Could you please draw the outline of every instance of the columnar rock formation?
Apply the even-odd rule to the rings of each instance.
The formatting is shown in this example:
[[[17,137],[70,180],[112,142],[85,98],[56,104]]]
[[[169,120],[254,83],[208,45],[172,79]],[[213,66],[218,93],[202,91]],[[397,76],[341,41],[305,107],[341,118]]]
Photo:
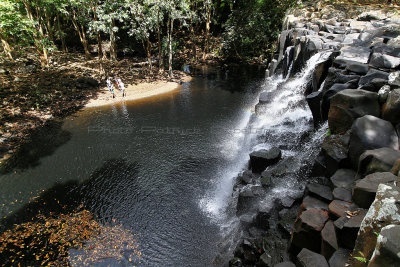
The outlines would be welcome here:
[[[276,53],[268,69],[269,75],[281,75],[290,79],[304,67],[308,59],[318,52],[326,51],[331,53],[328,59],[316,66],[312,78],[305,91],[307,102],[312,112],[315,128],[328,120],[330,133],[323,142],[320,155],[314,164],[313,171],[305,190],[303,198],[298,199],[288,198],[278,205],[269,203],[257,211],[257,221],[267,236],[277,235],[291,238],[288,246],[272,240],[245,238],[235,252],[236,258],[229,263],[233,266],[295,266],[288,261],[296,262],[298,266],[344,266],[348,264],[355,266],[400,266],[400,250],[399,239],[395,240],[400,234],[400,171],[400,154],[399,147],[400,123],[400,16],[390,9],[373,9],[365,7],[343,7],[326,6],[322,8],[316,3],[291,12],[286,17]],[[270,168],[259,175],[248,173],[240,181],[260,179],[261,187],[272,186],[274,177],[279,176],[279,168]],[[254,187],[251,192],[242,191],[239,196],[241,211],[246,210],[248,201],[259,201],[263,195],[254,191]],[[268,103],[268,93],[263,93],[259,104]],[[246,218],[248,225],[252,227],[253,218]],[[271,219],[276,220],[277,229],[272,226]],[[289,255],[279,250],[288,249]],[[260,227],[250,230],[259,231]],[[263,170],[257,169],[255,174]]]

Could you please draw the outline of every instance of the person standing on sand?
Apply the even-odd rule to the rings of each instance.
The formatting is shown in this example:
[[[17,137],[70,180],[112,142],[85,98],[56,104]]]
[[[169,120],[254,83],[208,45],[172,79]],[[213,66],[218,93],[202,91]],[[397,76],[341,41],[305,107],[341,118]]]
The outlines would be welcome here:
[[[106,83],[107,81],[107,85],[108,89],[112,94],[113,98],[115,97],[114,94],[114,87],[111,81],[111,77],[108,77]]]
[[[120,78],[118,77],[116,77],[116,81],[118,86],[120,87],[118,88],[122,91],[122,95],[124,98],[125,94],[125,89],[124,84]]]

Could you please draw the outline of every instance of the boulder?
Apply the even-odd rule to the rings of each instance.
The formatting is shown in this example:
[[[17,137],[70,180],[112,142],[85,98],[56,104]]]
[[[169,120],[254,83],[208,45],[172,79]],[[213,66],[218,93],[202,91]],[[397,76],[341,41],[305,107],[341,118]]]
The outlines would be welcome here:
[[[271,102],[273,98],[273,93],[271,92],[262,92],[259,97],[259,103],[262,104],[267,104]]]
[[[323,120],[327,120],[330,107],[330,103],[332,98],[338,93],[341,91],[348,89],[356,89],[358,85],[357,84],[357,80],[353,80],[343,84],[335,84],[325,92],[324,92],[321,103],[321,112]]]
[[[340,92],[331,98],[330,104],[330,108],[328,116],[328,121],[330,130],[334,134],[342,134],[350,129],[355,119],[361,117],[365,115],[371,115],[379,117],[380,113],[380,107],[377,94],[363,90],[356,90],[348,89]]]
[[[368,61],[370,54],[370,49],[366,47],[365,47],[344,46],[340,51],[341,51],[341,55],[336,58],[339,59],[349,60],[361,63],[368,63]]]
[[[355,203],[359,206],[363,208],[369,208],[375,198],[376,193],[378,189],[379,184],[384,183],[392,183],[399,180],[400,178],[396,176],[389,172],[382,172],[380,173],[375,173],[368,175],[364,178],[360,180],[356,181],[356,183],[353,189],[353,199]]]
[[[360,89],[372,92],[378,92],[383,86],[387,84],[387,80],[380,78],[374,78],[373,80],[368,83],[358,88],[359,89]]]
[[[335,251],[329,260],[329,262],[328,262],[330,267],[341,267],[346,266],[346,264],[350,256],[351,251],[343,248],[339,248],[339,249]]]
[[[400,177],[400,158],[396,160],[391,170],[391,173]]]
[[[323,185],[322,185],[315,183],[311,183],[306,185],[306,195],[310,195],[310,196],[314,197],[323,201],[328,201],[328,202],[332,201],[333,197],[330,187]]]
[[[357,62],[348,62],[346,65],[346,70],[350,72],[352,72],[358,74],[364,75],[368,72],[369,68],[368,64],[365,64]]]
[[[329,267],[329,266],[324,256],[321,255],[317,253],[311,251],[306,248],[305,248],[301,250],[301,251],[297,256],[297,262],[298,262],[297,266],[304,267],[317,267],[315,266],[322,267]]]
[[[298,213],[299,209],[299,205],[296,205],[291,208],[287,209],[282,209],[279,213],[279,219],[278,226],[285,234],[289,239],[292,232],[294,223],[296,220]]]
[[[393,89],[389,94],[386,102],[383,108],[382,114],[382,118],[396,124],[400,122],[400,89]]]
[[[328,203],[327,203],[316,198],[310,196],[306,196],[303,200],[302,205],[301,203],[300,211],[305,210],[311,209],[328,210]]]
[[[320,252],[321,236],[321,232],[325,224],[328,219],[328,213],[327,211],[310,208],[310,209],[303,211],[296,221],[294,225],[293,232],[291,238],[291,243],[292,249],[306,248],[316,252]]]
[[[393,69],[398,67],[399,65],[400,67],[400,58],[380,53],[373,53],[369,64],[373,67],[378,68]]]
[[[377,239],[375,250],[370,261],[368,265],[369,267],[390,266],[400,266],[400,225],[392,225],[394,224],[383,227]]]
[[[373,173],[378,172],[390,172],[396,160],[400,158],[400,151],[385,147],[386,148],[382,148],[371,150],[367,150],[360,156],[358,168],[358,175],[363,176]]]
[[[340,188],[351,189],[353,185],[356,174],[352,169],[340,169],[335,172],[335,173],[330,179],[332,183],[335,188]]]
[[[314,92],[318,91],[321,85],[325,79],[327,77],[329,68],[332,64],[332,59],[331,56],[328,60],[318,63],[315,67],[314,71],[312,75],[312,91]]]
[[[352,195],[351,190],[343,188],[335,188],[333,191],[333,195],[334,199],[341,200],[349,202],[353,201],[352,200]]]
[[[324,140],[322,146],[322,152],[325,158],[326,173],[328,177],[333,175],[339,168],[349,167],[348,153],[349,145],[349,135],[328,135]]]
[[[346,216],[338,218],[334,223],[340,246],[345,248],[352,249],[354,248],[355,241],[362,222],[367,212],[367,210],[362,209],[358,209],[353,212],[353,216]]]
[[[370,10],[362,13],[358,16],[358,20],[361,21],[382,20],[387,18],[386,14],[381,10]]]
[[[384,147],[389,147],[397,150],[399,146],[399,142],[397,134],[394,128],[390,122],[386,121],[370,115],[367,115],[360,118],[356,119],[352,126],[351,131],[349,147],[349,156],[354,167],[358,167],[358,161],[361,154],[368,150]]]
[[[394,224],[399,225],[400,223],[400,208],[398,204],[400,201],[400,188],[395,186],[380,184],[377,191],[375,199],[368,211],[363,221],[359,231],[353,253],[355,256],[359,256],[360,251],[367,259],[370,259],[375,248],[377,237],[375,233],[380,233],[382,228],[388,225]],[[364,266],[357,262],[353,261],[354,266]]]
[[[274,265],[274,267],[296,267],[294,263],[287,261],[288,262],[284,262]]]
[[[362,86],[369,83],[374,79],[379,78],[379,79],[388,80],[388,78],[389,74],[387,72],[381,71],[374,69],[370,69],[366,75],[360,78],[358,85],[361,86]]]
[[[348,202],[340,200],[333,200],[329,205],[328,207],[331,217],[336,219],[341,217],[346,216],[346,211],[354,211],[357,207],[357,206],[350,202]]]
[[[269,220],[273,215],[276,211],[274,205],[271,203],[266,204],[262,203],[261,203],[257,211],[256,219],[256,223],[259,228],[266,230],[269,228]]]
[[[334,226],[333,221],[329,220],[328,220],[325,225],[321,232],[322,241],[321,244],[321,254],[327,259],[329,259],[335,251],[339,248],[338,245],[335,227]]]
[[[321,103],[322,97],[324,93],[323,91],[317,91],[307,95],[306,100],[312,113],[314,123],[314,127],[317,128],[319,124],[320,125],[322,121],[321,110]]]
[[[276,163],[280,160],[282,156],[282,151],[278,148],[275,147],[267,150],[265,149],[256,151],[251,153],[250,156],[250,163],[253,173],[260,173],[266,169],[267,167]]]
[[[388,79],[388,84],[395,87],[400,87],[400,71],[395,71],[397,72],[393,72],[389,74]]]
[[[253,204],[256,203],[260,196],[259,192],[257,191],[256,187],[246,187],[242,189],[238,196],[237,207],[237,214],[238,216],[253,209],[253,210],[256,208],[253,208]]]
[[[382,104],[386,102],[388,97],[391,90],[390,86],[388,85],[384,85],[386,86],[381,87],[378,92],[379,103]]]

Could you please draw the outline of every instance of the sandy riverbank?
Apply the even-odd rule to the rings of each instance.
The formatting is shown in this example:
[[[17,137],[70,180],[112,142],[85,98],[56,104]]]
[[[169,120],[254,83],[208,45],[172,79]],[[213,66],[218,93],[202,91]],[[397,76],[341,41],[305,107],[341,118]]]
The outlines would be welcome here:
[[[166,93],[174,91],[180,88],[180,83],[173,81],[168,81],[160,80],[162,81],[148,82],[144,82],[134,85],[126,85],[126,96],[122,97],[121,91],[115,89],[115,98],[112,98],[112,94],[108,90],[105,86],[97,96],[97,97],[89,100],[85,107],[95,107],[117,103],[123,101],[132,101]],[[191,76],[186,76],[180,81],[187,82],[191,80]]]

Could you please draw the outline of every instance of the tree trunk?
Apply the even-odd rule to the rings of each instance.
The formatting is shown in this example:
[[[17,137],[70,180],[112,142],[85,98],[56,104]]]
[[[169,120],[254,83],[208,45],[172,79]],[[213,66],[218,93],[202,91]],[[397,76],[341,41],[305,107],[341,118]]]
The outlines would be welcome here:
[[[209,44],[210,25],[211,23],[211,6],[210,8],[209,4],[206,4],[206,36],[204,48],[203,55],[203,59],[204,61],[207,57],[208,50]]]
[[[51,24],[50,18],[47,12],[47,10],[45,10],[44,13],[45,13],[46,25],[47,32],[50,40],[54,43],[54,37],[53,28]]]
[[[85,32],[83,26],[79,26],[77,20],[76,21],[76,16],[75,12],[73,12],[73,16],[71,20],[74,27],[74,28],[78,34],[81,42],[83,46],[85,53],[85,54],[88,58],[90,55],[89,49],[88,48],[88,44],[86,38]]]
[[[61,25],[59,17],[59,16],[58,12],[56,16],[57,22],[57,28],[60,36],[59,36],[61,41],[62,47],[62,51],[67,52],[68,52],[68,50],[65,43],[65,39],[62,31],[61,30]]]
[[[197,62],[197,53],[196,49],[195,34],[193,23],[191,20],[191,25],[190,27],[192,38],[191,37],[192,41],[191,39],[192,45],[192,54],[194,62]]]
[[[159,11],[158,9],[157,18],[157,26],[158,44],[158,48],[159,66],[159,73],[165,72],[164,71],[163,61],[162,52],[161,37],[161,33],[159,17]]]
[[[103,54],[102,41],[100,31],[97,32],[98,49],[98,57],[100,61],[103,57],[104,58]],[[97,6],[97,0],[96,2],[93,6],[92,4],[92,10],[95,22],[96,21],[98,21],[98,17],[96,12]]]
[[[152,70],[152,66],[151,51],[151,42],[149,38],[150,37],[146,37],[146,39],[147,47],[146,45],[147,56],[149,64],[149,68],[150,72]]]
[[[112,61],[116,61],[117,59],[116,43],[116,39],[114,31],[112,30],[111,30],[110,37],[110,57]],[[112,23],[112,29],[115,27],[115,22],[113,18]]]
[[[172,66],[173,55],[172,46],[172,39],[173,29],[174,19],[172,18],[170,18],[169,26],[170,26],[168,37],[169,38],[168,42],[169,40],[169,63],[168,74],[171,79],[173,77]]]
[[[5,53],[10,59],[11,60],[13,61],[12,50],[11,46],[9,44],[5,38],[2,38],[4,37],[0,35],[1,42]]]

